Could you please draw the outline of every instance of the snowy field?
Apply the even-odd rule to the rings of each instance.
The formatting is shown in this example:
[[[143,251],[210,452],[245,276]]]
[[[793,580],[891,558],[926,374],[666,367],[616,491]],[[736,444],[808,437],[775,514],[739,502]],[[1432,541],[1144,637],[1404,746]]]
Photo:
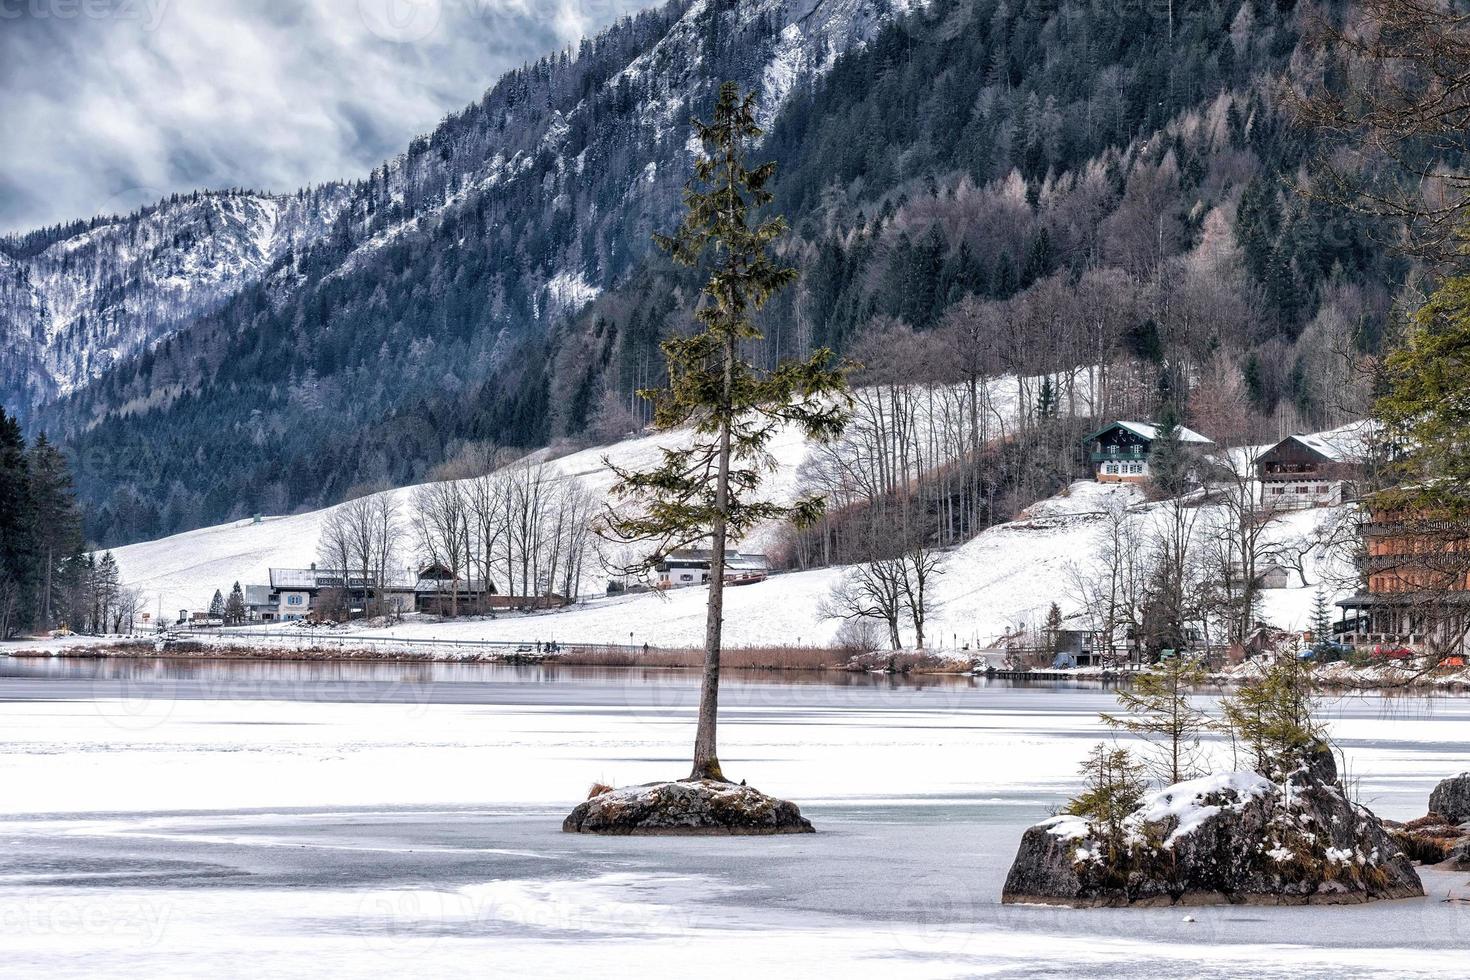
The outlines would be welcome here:
[[[1313,974],[1398,977],[1463,975],[1470,933],[1467,875],[1432,875],[1429,898],[1354,908],[1219,908],[1180,910],[1079,911],[998,906],[999,889],[1023,827],[1047,816],[1075,787],[1074,770],[1111,698],[1098,690],[949,679],[917,685],[858,676],[833,684],[727,679],[721,746],[728,773],[802,804],[818,835],[769,839],[597,839],[561,835],[558,823],[594,779],[635,783],[684,772],[696,695],[691,674],[477,666],[0,662],[0,837],[0,962],[5,976],[587,976],[1110,976],[1295,977]],[[1389,818],[1420,815],[1435,781],[1470,766],[1463,738],[1470,701],[1363,698],[1334,703],[1335,726],[1363,800]]]

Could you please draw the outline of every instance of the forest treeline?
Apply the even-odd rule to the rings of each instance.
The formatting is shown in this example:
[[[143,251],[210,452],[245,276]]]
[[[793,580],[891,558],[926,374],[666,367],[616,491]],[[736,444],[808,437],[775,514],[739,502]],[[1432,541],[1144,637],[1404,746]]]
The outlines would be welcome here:
[[[77,631],[102,632],[130,629],[142,603],[140,591],[122,586],[120,570],[111,552],[98,554],[84,551],[82,522],[66,457],[43,435],[28,444],[16,419],[0,410],[0,641],[27,632],[75,624]]]

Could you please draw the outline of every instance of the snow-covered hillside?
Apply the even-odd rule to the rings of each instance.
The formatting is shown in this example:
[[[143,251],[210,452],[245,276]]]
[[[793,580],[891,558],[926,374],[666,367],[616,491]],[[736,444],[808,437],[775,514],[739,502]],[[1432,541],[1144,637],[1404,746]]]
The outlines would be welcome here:
[[[323,524],[336,507],[302,514],[240,521],[114,549],[126,584],[143,589],[148,610],[172,615],[181,609],[205,609],[216,589],[228,589],[236,581],[246,584],[265,583],[270,567],[305,567],[317,559],[317,543]],[[613,485],[613,475],[604,462],[605,458],[623,467],[642,467],[658,461],[660,447],[677,445],[684,436],[674,433],[629,439],[610,446],[592,448],[548,461],[563,476],[577,479],[596,492],[604,493]],[[794,487],[797,469],[806,456],[807,446],[799,433],[786,429],[769,445],[778,467],[765,487],[770,500],[787,500]],[[409,512],[414,487],[390,491],[405,518]],[[752,547],[762,546],[760,539],[746,543]]]
[[[1165,518],[1172,503],[1148,504],[1136,488],[1079,481],[1062,494],[1038,503],[1018,520],[989,528],[948,556],[936,588],[936,609],[930,614],[929,645],[982,647],[1023,626],[1036,628],[1054,600],[1070,620],[1082,612],[1074,584],[1077,574],[1094,570],[1108,508],[1123,507],[1141,527]],[[703,643],[706,591],[698,588],[594,600],[568,610],[522,618],[409,624],[388,630],[372,630],[373,637],[627,643],[694,647]],[[726,590],[725,637],[728,646],[824,645],[833,641],[839,622],[821,617],[819,607],[846,569],[834,568],[778,575],[764,582]],[[1265,620],[1286,629],[1306,629],[1315,590],[1292,582],[1294,587],[1265,590],[1261,612]],[[1332,512],[1307,510],[1286,515],[1269,527],[1268,542],[1285,542],[1308,534]],[[1317,557],[1309,557],[1306,566],[1314,584],[1322,573],[1341,569],[1319,568]],[[1218,515],[1218,505],[1204,505],[1200,520]]]
[[[1097,568],[1108,513],[1121,510],[1142,538],[1177,505],[1173,502],[1148,503],[1136,487],[1079,481],[1060,494],[1029,507],[1017,520],[990,528],[947,555],[928,634],[932,645],[982,645],[1024,626],[1035,628],[1054,600],[1073,621],[1083,612],[1076,581]],[[143,589],[147,608],[170,615],[181,609],[205,609],[215,589],[265,582],[269,567],[304,567],[317,558],[317,540],[331,508],[304,514],[222,525],[116,549],[125,582]],[[569,642],[629,642],[671,645],[697,644],[703,636],[705,591],[691,590],[590,599],[569,610],[526,617],[406,625],[374,636],[525,640],[553,638]],[[727,592],[726,638],[731,645],[828,643],[838,628],[837,621],[821,617],[818,606],[846,570],[837,568],[784,574]],[[1305,546],[1320,530],[1342,517],[1341,509],[1314,509],[1281,515],[1266,528],[1263,545],[1301,550],[1307,586],[1296,571],[1288,573],[1291,587],[1265,590],[1262,607],[1263,618],[1285,628],[1304,628],[1317,586],[1346,579],[1342,559]],[[684,436],[676,433],[639,437],[549,460],[549,466],[602,494],[614,481],[604,459],[625,467],[651,464],[662,446],[677,444]],[[785,431],[770,445],[778,466],[766,485],[770,500],[790,499],[809,448],[797,432]],[[1227,518],[1222,504],[1191,502],[1197,535]],[[742,544],[750,550],[770,547],[774,529],[764,529]],[[992,383],[995,402],[1004,405],[1016,382],[1003,379]],[[407,515],[413,487],[391,491]],[[589,574],[588,592],[598,592],[595,572]]]
[[[335,183],[291,193],[204,192],[172,197],[133,215],[95,219],[0,240],[0,402],[30,412],[101,377],[124,359],[177,332],[262,279],[289,249],[299,259],[337,232],[326,278],[339,279],[388,244],[429,229],[453,212],[486,207],[481,200],[502,195],[517,199],[523,213],[578,213],[568,255],[553,256],[525,287],[535,320],[573,312],[613,283],[598,256],[575,250],[611,214],[632,227],[630,248],[640,251],[674,205],[697,145],[677,136],[717,82],[713,71],[761,88],[761,118],[769,123],[796,86],[830,69],[838,55],[866,42],[881,25],[910,7],[910,0],[748,0],[718,7],[695,0],[637,28],[630,21],[601,36],[608,50],[591,59],[585,42],[577,59],[552,56],[528,72],[548,88],[541,98],[529,97],[513,72],[482,99],[356,183]],[[709,62],[707,39],[715,20],[740,49],[740,72]],[[637,106],[600,140],[597,128],[612,94]],[[284,292],[296,284],[285,273],[271,283]],[[538,157],[552,162],[549,176],[532,165]],[[615,172],[605,162],[632,154]],[[619,68],[605,75],[601,60]]]
[[[127,584],[143,589],[149,610],[172,614],[181,609],[206,609],[215,589],[227,589],[234,583],[264,583],[270,567],[304,567],[316,559],[318,537],[325,521],[335,507],[296,515],[263,517],[258,525],[252,520],[237,521],[114,549]],[[650,466],[658,461],[660,447],[678,445],[686,436],[678,432],[629,438],[609,446],[599,446],[555,458],[543,449],[530,458],[548,462],[567,478],[576,478],[598,493],[605,493],[615,481],[604,460],[625,468]],[[765,479],[764,492],[768,500],[785,503],[791,499],[797,484],[799,467],[807,458],[809,447],[797,431],[783,429],[768,446],[777,466]],[[998,422],[1009,425],[1023,396],[1033,398],[1040,379],[1027,378],[1023,387],[1012,376],[990,380],[984,398]],[[741,544],[749,550],[762,550],[772,545],[774,528],[762,528]],[[407,516],[413,487],[392,491],[402,516]]]

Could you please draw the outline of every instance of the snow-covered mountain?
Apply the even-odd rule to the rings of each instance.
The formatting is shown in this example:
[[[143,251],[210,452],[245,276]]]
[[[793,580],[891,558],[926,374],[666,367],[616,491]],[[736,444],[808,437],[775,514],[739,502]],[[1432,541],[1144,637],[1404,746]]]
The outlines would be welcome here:
[[[278,196],[244,192],[202,193],[172,198],[132,215],[105,218],[0,244],[0,395],[20,406],[35,405],[67,393],[105,374],[117,362],[150,346],[260,279],[290,250],[308,248],[322,239],[350,195],[346,187],[335,185],[307,192]]]
[[[688,166],[687,120],[720,76],[761,86],[763,119],[772,118],[794,86],[831,66],[833,60],[907,5],[886,0],[678,0],[658,12],[626,21],[570,56],[564,51],[504,80],[475,105],[448,120],[362,181],[283,194],[199,193],[173,198],[129,216],[97,219],[0,240],[0,404],[25,410],[75,392],[129,357],[176,333],[262,279],[278,264],[323,242],[341,216],[342,238],[325,275],[338,278],[359,267],[365,257],[488,197],[514,196],[521,211],[571,217],[567,247],[537,258],[528,281],[499,301],[526,307],[533,319],[548,319],[582,306],[614,281],[674,205]],[[610,99],[630,110],[609,130],[604,119]],[[299,285],[284,273],[275,288]],[[725,42],[711,42],[711,23]]]

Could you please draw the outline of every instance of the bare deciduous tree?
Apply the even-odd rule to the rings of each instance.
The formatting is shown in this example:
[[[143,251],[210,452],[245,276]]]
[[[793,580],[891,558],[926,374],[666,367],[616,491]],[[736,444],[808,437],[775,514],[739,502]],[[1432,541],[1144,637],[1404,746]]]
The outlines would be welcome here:
[[[412,524],[420,552],[432,563],[441,566],[452,578],[450,585],[450,616],[458,616],[461,578],[468,565],[470,508],[466,493],[460,483],[451,481],[424,485],[414,490]]]

